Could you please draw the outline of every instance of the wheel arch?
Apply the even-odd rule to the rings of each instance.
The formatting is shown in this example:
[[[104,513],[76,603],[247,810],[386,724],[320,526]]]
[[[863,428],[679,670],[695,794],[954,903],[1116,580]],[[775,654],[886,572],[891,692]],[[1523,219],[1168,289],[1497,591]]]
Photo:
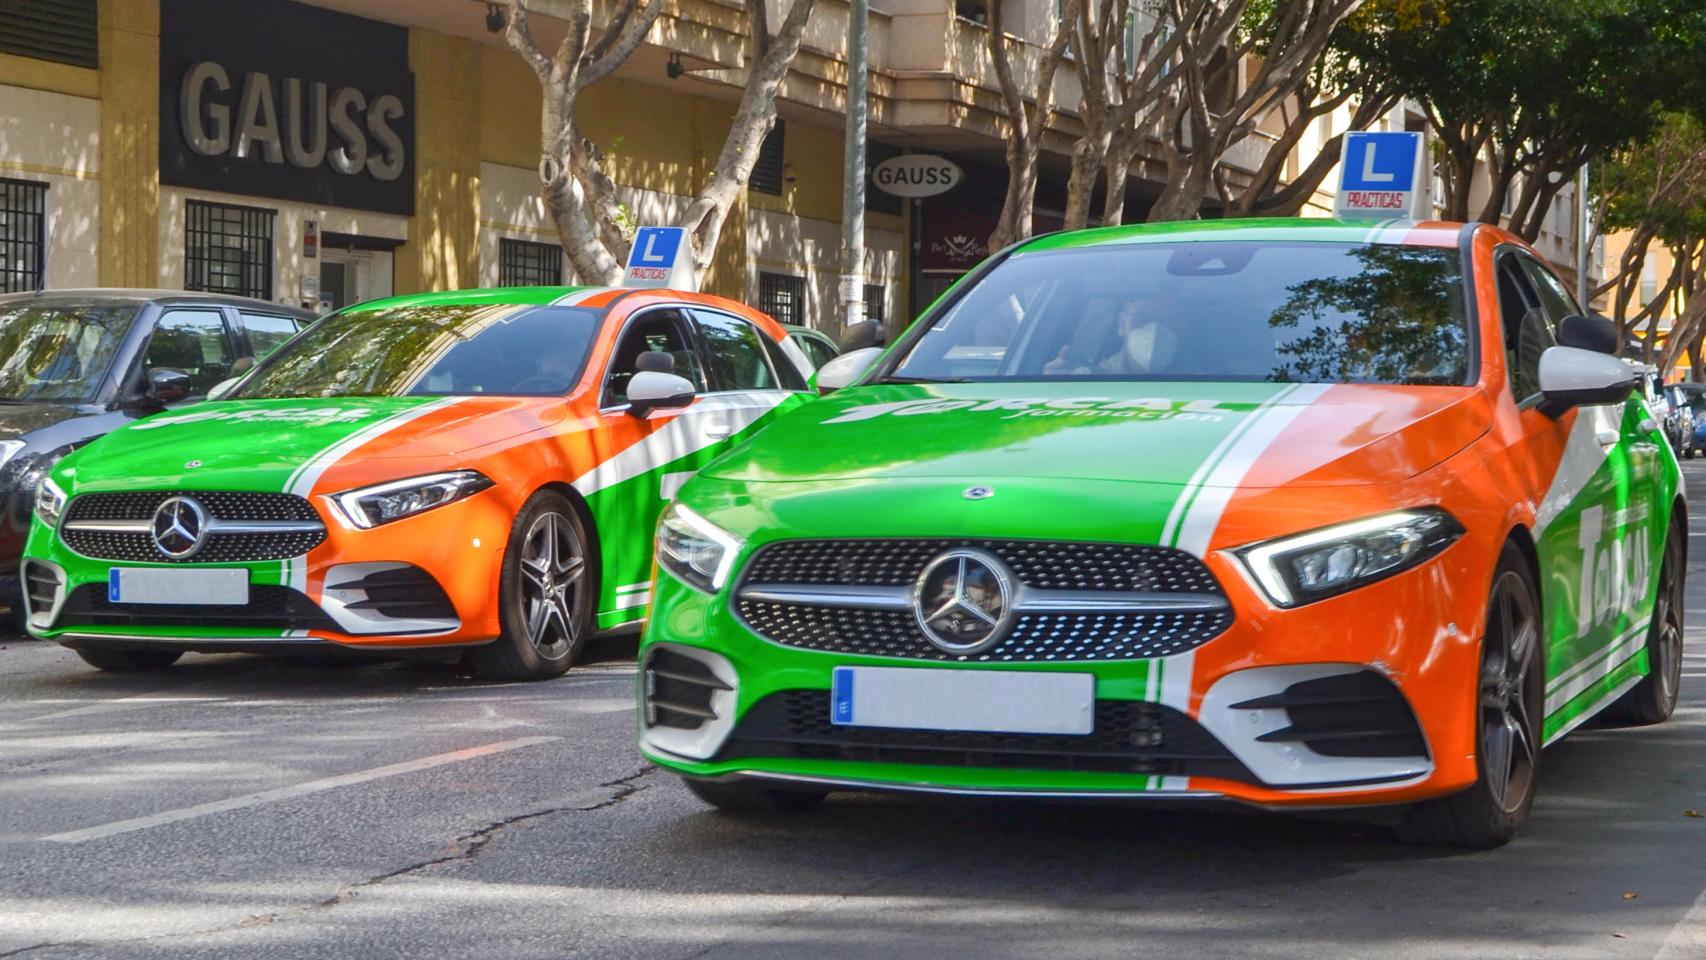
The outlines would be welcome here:
[[[592,511],[584,496],[572,484],[561,481],[551,481],[540,486],[530,497],[540,492],[550,491],[558,493],[565,497],[576,512],[589,539],[588,553],[598,557],[600,561],[599,578],[602,589],[603,557],[602,538]]]
[[[1514,525],[1507,533],[1504,543],[1515,544],[1529,568],[1536,594],[1536,600],[1541,602],[1542,617],[1544,614],[1544,584],[1538,550],[1532,531],[1525,525],[1520,523]]]
[[[1687,501],[1679,491],[1672,501],[1670,524],[1672,530],[1679,530],[1681,534],[1679,539],[1685,568],[1689,552],[1689,533]]]

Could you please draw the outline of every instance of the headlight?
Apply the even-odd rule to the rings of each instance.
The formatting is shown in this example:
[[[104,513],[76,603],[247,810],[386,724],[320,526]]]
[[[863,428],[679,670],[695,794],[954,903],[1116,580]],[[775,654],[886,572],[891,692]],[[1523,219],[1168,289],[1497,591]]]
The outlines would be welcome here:
[[[57,528],[67,499],[66,494],[50,479],[44,477],[35,491],[34,504],[35,512],[45,524],[51,528]]]
[[[493,486],[493,481],[476,471],[465,470],[415,477],[333,494],[329,498],[349,521],[359,528],[366,529],[424,512],[456,501]]]
[[[1443,551],[1464,533],[1464,527],[1448,513],[1438,508],[1425,508],[1386,514],[1241,548],[1235,552],[1269,599],[1279,607],[1295,607],[1347,591],[1414,567]]]
[[[657,560],[659,565],[685,582],[705,592],[714,593],[725,585],[742,542],[685,507],[672,503],[664,512],[658,528],[657,543]]]

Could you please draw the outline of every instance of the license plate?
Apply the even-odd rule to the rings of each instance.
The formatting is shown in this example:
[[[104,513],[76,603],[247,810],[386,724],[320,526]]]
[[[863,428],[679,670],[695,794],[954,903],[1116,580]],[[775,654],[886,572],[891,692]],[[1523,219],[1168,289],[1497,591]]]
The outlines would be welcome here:
[[[109,569],[109,602],[116,603],[203,605],[243,605],[249,603],[249,571],[245,569],[204,569],[118,568]]]
[[[833,670],[831,720],[836,725],[1007,733],[1090,734],[1094,729],[1095,676],[1087,674],[868,667],[838,667]]]

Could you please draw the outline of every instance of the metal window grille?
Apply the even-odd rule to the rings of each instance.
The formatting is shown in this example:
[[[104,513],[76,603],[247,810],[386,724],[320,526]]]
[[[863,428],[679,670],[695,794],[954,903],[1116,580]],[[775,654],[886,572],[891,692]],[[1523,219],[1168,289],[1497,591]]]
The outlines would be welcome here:
[[[215,292],[271,300],[273,288],[273,239],[275,210],[190,200],[186,210],[185,264],[185,290]]]
[[[44,287],[45,219],[47,183],[0,178],[0,292],[38,291]]]
[[[783,191],[785,127],[783,119],[777,118],[762,143],[749,180],[749,191],[774,195],[781,195]]]
[[[885,287],[880,284],[865,284],[864,290],[865,320],[881,323],[885,320]]]
[[[504,238],[500,240],[499,261],[499,286],[545,286],[562,284],[563,271],[563,251],[560,245]]]
[[[759,308],[780,323],[804,324],[805,281],[803,277],[761,272],[759,276]]]
[[[98,68],[97,0],[0,0],[0,52],[90,68]]]

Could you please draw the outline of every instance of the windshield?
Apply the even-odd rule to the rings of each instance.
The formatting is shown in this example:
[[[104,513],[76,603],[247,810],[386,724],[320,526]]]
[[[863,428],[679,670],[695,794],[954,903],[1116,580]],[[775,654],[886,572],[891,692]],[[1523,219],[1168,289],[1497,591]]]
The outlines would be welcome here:
[[[228,398],[255,398],[424,395],[563,395],[578,381],[601,317],[598,312],[572,307],[473,304],[400,307],[339,313],[319,321],[267,358]]]
[[[894,381],[1031,380],[1187,380],[1464,385],[1468,378],[1468,341],[1458,255],[1455,250],[1346,243],[1232,241],[1130,244],[1016,254],[993,269],[918,338],[887,379]]]
[[[135,305],[52,306],[34,303],[0,306],[0,401],[81,402],[91,400],[104,374],[108,371],[138,309]]]

